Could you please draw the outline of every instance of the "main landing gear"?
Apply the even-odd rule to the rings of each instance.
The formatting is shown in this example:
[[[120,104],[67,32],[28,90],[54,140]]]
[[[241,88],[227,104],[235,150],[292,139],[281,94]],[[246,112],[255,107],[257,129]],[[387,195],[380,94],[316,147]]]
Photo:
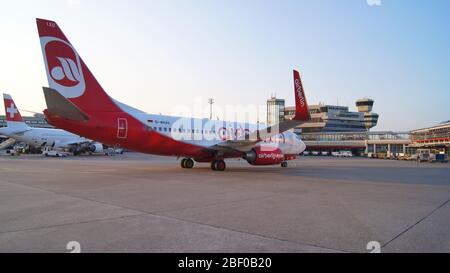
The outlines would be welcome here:
[[[215,171],[225,171],[226,167],[226,164],[224,160],[218,159],[220,160],[213,160],[211,163],[211,169]],[[190,158],[183,158],[181,161],[181,166],[182,168],[191,169],[194,167],[194,160]]]
[[[226,168],[226,164],[224,160],[213,160],[211,163],[211,169],[215,171],[224,171]]]
[[[281,163],[281,167],[283,168],[287,168],[288,167],[288,163],[289,162],[285,161]]]
[[[193,168],[194,164],[194,161],[190,158],[183,158],[181,161],[181,167],[184,168],[190,169]]]

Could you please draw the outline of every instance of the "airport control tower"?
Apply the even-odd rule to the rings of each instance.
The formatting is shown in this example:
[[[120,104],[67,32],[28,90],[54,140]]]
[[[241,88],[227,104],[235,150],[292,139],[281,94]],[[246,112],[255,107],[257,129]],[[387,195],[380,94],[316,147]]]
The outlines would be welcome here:
[[[357,100],[356,104],[358,111],[359,112],[364,114],[364,120],[366,129],[368,130],[373,127],[377,125],[378,120],[379,116],[378,114],[372,112],[373,104],[374,104],[374,100],[367,98],[363,98],[358,100]]]
[[[284,113],[285,109],[285,100],[283,99],[276,98],[276,96],[272,96],[271,98],[267,100],[267,126],[271,126],[279,123],[283,121],[285,117]]]

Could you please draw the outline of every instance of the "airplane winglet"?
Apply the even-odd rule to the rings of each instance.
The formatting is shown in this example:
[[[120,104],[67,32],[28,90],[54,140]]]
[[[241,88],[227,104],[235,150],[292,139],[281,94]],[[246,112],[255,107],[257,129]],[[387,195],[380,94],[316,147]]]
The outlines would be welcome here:
[[[309,110],[304,91],[303,85],[301,80],[300,73],[296,70],[293,71],[294,77],[294,82],[295,98],[296,110],[295,115],[293,119],[295,120],[302,121],[307,121],[310,119],[310,115]]]

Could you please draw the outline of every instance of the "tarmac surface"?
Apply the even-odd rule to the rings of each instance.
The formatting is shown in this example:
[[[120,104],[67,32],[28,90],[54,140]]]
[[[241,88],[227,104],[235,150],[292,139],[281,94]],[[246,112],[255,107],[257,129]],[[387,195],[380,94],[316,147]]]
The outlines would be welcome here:
[[[286,170],[278,166],[254,167],[241,160],[228,160],[226,172],[212,172],[207,164],[198,164],[192,169],[180,169],[177,159],[131,153],[125,155],[57,158],[44,158],[40,156],[0,157],[0,252],[69,252],[66,248],[69,241],[80,242],[82,252],[369,252],[366,245],[373,240],[380,243],[382,252],[450,252],[450,164],[409,162],[356,158],[302,157]]]

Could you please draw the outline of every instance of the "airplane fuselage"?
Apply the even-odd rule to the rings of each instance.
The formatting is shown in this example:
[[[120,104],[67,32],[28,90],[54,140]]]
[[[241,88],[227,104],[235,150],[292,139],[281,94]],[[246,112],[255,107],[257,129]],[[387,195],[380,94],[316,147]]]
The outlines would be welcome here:
[[[144,153],[169,156],[192,157],[198,160],[205,160],[212,155],[207,150],[211,147],[229,141],[234,141],[245,138],[244,136],[258,129],[262,129],[266,126],[257,124],[193,118],[189,118],[147,114],[143,112],[128,112],[102,113],[95,113],[88,122],[73,122],[64,120],[46,113],[49,122],[58,127],[84,136],[114,147],[120,147]],[[302,153],[306,147],[303,141],[294,133],[289,130],[260,142],[257,146],[262,146],[268,149],[277,148],[287,156],[293,156]],[[230,154],[224,157],[240,157],[241,153],[237,149],[235,154]],[[246,150],[244,145],[242,151]]]
[[[16,141],[20,141],[36,147],[45,146],[52,146],[56,148],[69,148],[70,144],[86,142],[87,140],[84,138],[68,132],[59,129],[33,128],[29,127],[26,131],[19,131],[16,129],[5,127],[0,129],[0,134],[7,136],[16,140]]]

